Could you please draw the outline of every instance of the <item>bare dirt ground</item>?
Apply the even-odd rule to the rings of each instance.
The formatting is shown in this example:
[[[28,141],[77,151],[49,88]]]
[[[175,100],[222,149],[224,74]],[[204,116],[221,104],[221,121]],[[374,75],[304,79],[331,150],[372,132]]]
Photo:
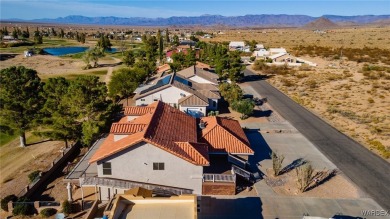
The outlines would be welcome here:
[[[276,75],[268,79],[270,83],[288,95],[294,100],[312,111],[341,131],[355,139],[375,152],[389,160],[389,155],[385,153],[376,146],[374,142],[379,141],[384,147],[386,151],[390,151],[390,89],[389,81],[385,79],[370,80],[364,77],[361,71],[362,63],[351,62],[345,61],[341,64],[338,62],[326,60],[320,58],[302,57],[305,59],[318,63],[318,67],[313,67],[308,70],[304,71],[299,70],[292,75]]]
[[[50,166],[52,161],[60,155],[61,151],[64,146],[64,142],[56,141],[47,141],[30,145],[25,148],[19,147],[19,139],[15,139],[15,140],[6,145],[5,145],[0,148],[0,163],[1,161],[0,170],[0,197],[12,194],[17,194],[29,184],[28,174],[37,170],[43,170]]]
[[[255,40],[259,43],[263,43],[265,47],[283,47],[291,50],[294,47],[302,45],[306,46],[311,45],[335,47],[340,47],[359,48],[368,47],[375,48],[390,49],[390,27],[376,27],[364,26],[362,27],[348,27],[329,30],[322,34],[316,33],[312,30],[307,30],[295,28],[283,29],[274,29],[270,28],[266,29],[246,29],[222,30],[223,34],[214,34],[214,38],[208,39],[202,39],[202,40],[215,42],[232,41]]]
[[[361,198],[363,195],[356,186],[349,181],[346,177],[341,174],[338,174],[327,181],[303,193],[301,193],[298,189],[295,170],[289,172],[276,177],[273,176],[273,169],[267,169],[268,174],[268,178],[266,180],[267,184],[271,187],[273,191],[280,195],[291,196],[307,197],[330,198]]]

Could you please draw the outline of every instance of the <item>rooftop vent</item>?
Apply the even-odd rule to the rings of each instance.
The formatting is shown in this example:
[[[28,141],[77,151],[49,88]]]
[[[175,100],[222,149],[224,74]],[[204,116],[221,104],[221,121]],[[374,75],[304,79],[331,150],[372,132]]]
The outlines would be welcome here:
[[[201,120],[199,124],[199,128],[202,129],[206,128],[205,127],[205,123]]]

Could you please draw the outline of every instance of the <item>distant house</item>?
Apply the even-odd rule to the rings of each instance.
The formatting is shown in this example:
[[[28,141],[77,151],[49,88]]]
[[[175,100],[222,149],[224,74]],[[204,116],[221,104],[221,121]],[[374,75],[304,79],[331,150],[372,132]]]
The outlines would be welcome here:
[[[265,48],[263,44],[256,44],[255,49],[256,50],[264,49]]]
[[[170,70],[171,70],[171,69],[169,64],[164,64],[160,66],[157,68],[157,69],[156,73],[159,74],[164,73],[162,72],[166,72]]]
[[[283,62],[294,63],[296,62],[296,58],[288,53],[279,53],[272,55],[267,58],[271,59],[274,62]]]
[[[16,39],[12,36],[8,35],[7,36],[3,36],[3,38],[1,39],[6,40],[14,40]]]
[[[211,68],[211,66],[207,64],[202,62],[196,61],[196,67],[199,68],[203,69],[204,70],[210,70]]]
[[[72,170],[70,175],[75,174],[78,178],[81,187],[91,187],[99,191],[98,196],[99,200],[109,200],[116,194],[124,194],[126,190],[138,187],[142,187],[151,190],[155,194],[217,194],[234,195],[236,190],[236,174],[244,176],[249,172],[245,169],[249,156],[255,155],[247,138],[238,121],[220,117],[204,117],[200,121],[163,102],[158,101],[144,107],[135,106],[124,108],[125,116],[118,123],[113,123],[108,136],[94,144],[74,169],[83,167],[88,168],[81,171],[88,174],[78,174],[79,171]],[[136,190],[136,194],[140,193],[148,197],[150,193]]]
[[[201,84],[186,78],[176,73],[165,75],[158,79],[154,84],[138,88],[137,93],[134,97],[137,106],[147,105],[152,103],[155,101],[162,101],[169,104],[169,105],[178,107],[181,111],[185,112],[195,117],[200,117],[205,116],[208,110],[218,110],[218,103],[220,96],[217,86],[212,84]]]
[[[231,41],[229,44],[229,50],[237,50],[241,51],[244,50],[245,46],[245,43],[242,41]]]
[[[270,55],[273,55],[281,53],[287,53],[286,49],[281,47],[282,48],[271,48],[269,49]]]
[[[253,56],[255,56],[257,58],[264,58],[269,56],[270,52],[265,49],[260,49],[258,50],[253,52]]]

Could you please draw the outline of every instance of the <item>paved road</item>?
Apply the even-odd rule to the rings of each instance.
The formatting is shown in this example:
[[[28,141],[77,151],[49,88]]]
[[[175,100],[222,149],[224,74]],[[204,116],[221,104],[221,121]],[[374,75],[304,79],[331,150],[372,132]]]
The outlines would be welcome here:
[[[248,81],[250,86],[263,97],[267,97],[269,104],[282,116],[287,120],[309,140],[347,176],[364,191],[368,194],[386,210],[390,210],[390,164],[361,145],[343,134],[289,98],[281,92],[263,80]],[[249,70],[245,70],[245,75],[254,75],[255,73]]]

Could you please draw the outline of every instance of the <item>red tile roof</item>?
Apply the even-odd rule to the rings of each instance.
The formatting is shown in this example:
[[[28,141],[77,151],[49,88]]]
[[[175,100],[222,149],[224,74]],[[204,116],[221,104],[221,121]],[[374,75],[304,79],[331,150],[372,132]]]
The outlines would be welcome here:
[[[152,112],[155,108],[156,107],[150,106],[141,107],[137,106],[129,106],[124,108],[124,114],[127,116],[138,116],[146,114]]]
[[[202,120],[205,124],[205,128],[201,131],[202,135],[201,140],[206,143],[210,146],[209,151],[212,152],[226,152],[236,154],[254,154],[254,151],[250,148],[250,144],[247,138],[238,121],[220,117],[214,117],[203,117]]]
[[[128,122],[123,120],[119,123],[114,123],[111,128],[111,133],[92,157],[89,162],[92,163],[106,158],[142,142],[148,143],[168,152],[193,164],[203,166],[209,165],[209,161],[208,152],[221,152],[237,154],[252,154],[254,153],[241,127],[237,121],[218,117],[206,117],[202,118],[206,126],[201,133],[202,135],[198,140],[197,125],[196,119],[162,102],[158,101],[151,104],[147,107],[139,107],[142,108],[149,108],[153,110]],[[114,136],[117,134],[126,134],[127,136],[115,141]]]
[[[112,133],[111,132],[105,141],[95,153],[89,161],[91,163],[99,161],[127,148],[131,147],[140,142],[147,142],[187,161],[196,165],[209,165],[206,144],[198,143],[197,134],[197,126],[195,118],[192,117],[162,102],[158,101],[148,106],[149,107],[153,108],[153,111],[145,114],[127,123],[115,123],[111,129]],[[119,133],[131,132],[137,130],[139,131],[132,134],[114,142],[114,134]],[[145,124],[141,130],[142,124]]]
[[[146,124],[141,124],[123,123],[113,123],[110,130],[110,133],[119,134],[132,134],[143,130],[146,126]]]

